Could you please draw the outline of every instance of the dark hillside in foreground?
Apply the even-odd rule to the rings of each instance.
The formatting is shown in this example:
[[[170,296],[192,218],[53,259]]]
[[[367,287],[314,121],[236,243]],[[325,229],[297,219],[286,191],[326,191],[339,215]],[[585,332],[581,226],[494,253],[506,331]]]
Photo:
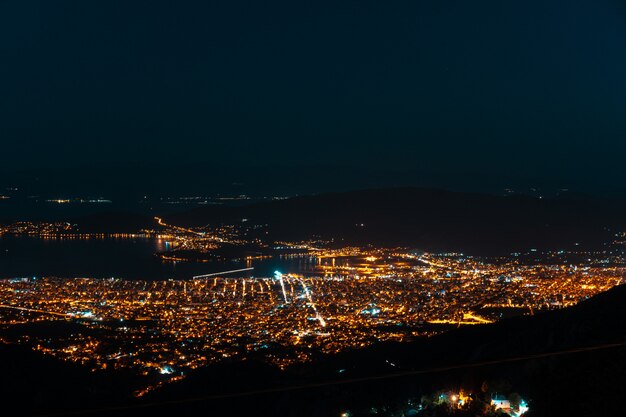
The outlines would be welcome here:
[[[2,368],[0,375],[0,403],[3,416],[27,416],[60,412],[64,410],[83,409],[103,406],[130,398],[131,388],[138,378],[126,372],[104,372],[92,373],[87,367],[62,361],[30,350],[22,346],[0,344],[0,361]]]
[[[493,388],[517,391],[530,401],[531,410],[526,417],[549,416],[595,416],[624,415],[626,405],[620,400],[626,380],[626,286],[620,286],[571,308],[504,320],[495,324],[457,329],[442,335],[409,343],[386,343],[329,357],[319,357],[314,362],[293,367],[284,372],[253,359],[237,363],[223,363],[196,371],[182,381],[157,390],[142,401],[129,401],[133,376],[123,373],[91,373],[86,368],[39,355],[19,347],[0,345],[0,356],[3,366],[0,388],[2,402],[17,409],[12,415],[31,415],[59,410],[77,410],[100,409],[99,412],[78,415],[117,416],[204,415],[314,417],[339,415],[344,410],[351,410],[353,416],[369,415],[372,407],[402,410],[408,398],[417,398],[441,390],[462,388],[477,392],[485,381]],[[257,392],[249,395],[230,396],[231,393]],[[109,408],[120,404],[129,404],[131,408]],[[379,412],[379,416],[403,415]]]
[[[222,365],[202,370],[154,395],[152,400],[201,397],[213,394],[264,390],[269,388],[303,386],[307,388],[274,393],[269,392],[243,397],[185,403],[167,409],[191,411],[214,410],[234,415],[337,416],[344,409],[354,410],[352,415],[371,415],[367,410],[373,406],[400,404],[408,399],[440,390],[466,388],[477,393],[485,380],[493,386],[520,392],[532,402],[528,416],[592,416],[625,415],[626,405],[619,399],[626,383],[626,286],[620,286],[571,308],[501,321],[495,324],[454,330],[442,335],[412,343],[388,343],[337,355],[293,368],[283,375],[270,368],[252,363],[229,366]],[[378,379],[381,375],[418,371],[413,375]],[[362,380],[354,383],[336,384],[350,379]]]
[[[316,236],[343,243],[358,244],[368,243],[394,246],[405,245],[433,251],[506,252],[522,250],[534,247],[541,249],[572,248],[577,242],[597,246],[610,239],[615,230],[620,231],[626,228],[626,203],[619,201],[606,201],[563,199],[543,199],[519,196],[504,197],[476,194],[457,193],[431,189],[399,188],[316,195],[238,207],[205,207],[169,216],[167,220],[171,223],[185,225],[203,225],[209,223],[240,223],[245,218],[249,224],[267,224],[267,239],[305,239]]]

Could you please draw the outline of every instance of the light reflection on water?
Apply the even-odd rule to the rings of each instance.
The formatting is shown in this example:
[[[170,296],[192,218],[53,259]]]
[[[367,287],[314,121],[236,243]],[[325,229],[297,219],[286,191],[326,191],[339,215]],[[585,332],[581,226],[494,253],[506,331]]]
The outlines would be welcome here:
[[[253,276],[272,276],[275,270],[280,270],[285,273],[314,273],[319,262],[317,258],[309,256],[285,258],[275,257],[270,259],[199,263],[187,262],[164,262],[154,256],[155,252],[169,250],[169,245],[165,240],[154,238],[110,239],[41,239],[36,237],[18,236],[2,236],[0,240],[0,278],[40,276],[75,277],[141,279],[149,280],[166,279],[188,279],[196,275],[254,266]]]

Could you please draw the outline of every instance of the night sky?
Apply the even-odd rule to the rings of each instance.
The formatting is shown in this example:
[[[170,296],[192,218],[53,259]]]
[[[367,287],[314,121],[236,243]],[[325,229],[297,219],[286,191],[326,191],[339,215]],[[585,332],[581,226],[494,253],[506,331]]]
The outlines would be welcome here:
[[[0,0],[0,162],[4,169],[140,163],[254,165],[265,164],[320,164],[445,171],[576,179],[616,187],[626,180],[624,161],[626,154],[626,0],[544,0],[502,1],[432,0],[401,2],[377,1],[158,1],[64,1]]]

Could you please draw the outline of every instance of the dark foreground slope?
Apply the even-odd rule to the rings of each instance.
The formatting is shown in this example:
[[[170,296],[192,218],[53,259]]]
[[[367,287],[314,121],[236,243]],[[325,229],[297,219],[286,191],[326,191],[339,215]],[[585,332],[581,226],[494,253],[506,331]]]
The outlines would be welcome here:
[[[411,188],[397,188],[316,195],[237,207],[211,206],[169,216],[167,220],[173,224],[200,225],[211,223],[239,223],[245,218],[249,224],[269,225],[262,233],[264,238],[277,239],[304,239],[316,236],[335,240],[342,243],[370,243],[396,246],[406,245],[428,250],[494,251],[502,252],[526,249],[530,247],[550,249],[568,247],[580,242],[596,245],[606,241],[612,230],[622,230],[626,225],[625,206],[624,202],[563,199],[543,199],[519,196],[506,197],[449,192],[440,190]]]
[[[171,405],[170,411],[227,413],[233,415],[337,416],[344,410],[351,410],[353,415],[368,415],[371,408],[384,406],[397,407],[399,411],[409,398],[417,398],[441,389],[452,390],[465,389],[478,393],[485,384],[492,390],[507,392],[517,391],[532,402],[528,416],[602,416],[626,414],[626,404],[621,401],[626,384],[626,286],[621,286],[571,308],[501,321],[496,324],[455,330],[436,337],[406,344],[384,344],[327,358],[292,369],[282,374],[273,369],[252,363],[233,366],[223,365],[202,371],[156,395],[153,400],[204,397],[217,394],[218,398]],[[258,392],[250,395],[230,397],[220,394],[242,392]]]
[[[94,373],[85,367],[39,354],[21,346],[0,344],[0,362],[2,367],[0,371],[0,415],[7,416],[45,415],[58,412],[104,406],[127,398],[137,380],[132,374],[124,372],[104,372]]]
[[[626,382],[626,286],[620,286],[571,308],[504,320],[495,324],[457,329],[438,336],[409,343],[386,343],[329,357],[320,357],[312,363],[294,367],[283,372],[261,363],[262,357],[241,363],[224,363],[197,371],[178,383],[167,386],[139,402],[128,398],[132,381],[130,375],[89,373],[83,368],[45,358],[18,348],[0,346],[0,353],[4,366],[2,374],[2,400],[7,408],[19,407],[19,415],[28,415],[46,410],[81,410],[78,415],[115,416],[202,415],[261,416],[336,416],[348,409],[354,415],[371,415],[371,409],[386,407],[388,411],[377,415],[403,415],[408,399],[430,394],[438,390],[465,390],[477,393],[486,385],[492,391],[517,392],[530,401],[531,410],[526,416],[626,416],[626,404],[622,400]],[[100,410],[86,414],[86,409]]]

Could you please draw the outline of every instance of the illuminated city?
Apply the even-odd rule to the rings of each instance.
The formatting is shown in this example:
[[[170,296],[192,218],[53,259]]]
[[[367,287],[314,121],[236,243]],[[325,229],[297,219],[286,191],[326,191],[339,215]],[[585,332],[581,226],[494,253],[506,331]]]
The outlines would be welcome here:
[[[626,171],[626,1],[452,1],[147,1],[1,0],[0,9],[0,417],[196,417],[626,417]]]
[[[191,370],[228,358],[245,360],[248,355],[262,355],[265,361],[283,368],[295,363],[309,361],[319,353],[330,354],[383,341],[409,341],[421,336],[431,336],[449,328],[489,323],[513,315],[533,315],[539,311],[567,307],[621,284],[626,270],[621,259],[606,257],[587,258],[583,264],[528,264],[516,256],[491,260],[457,254],[414,253],[395,249],[366,249],[353,247],[328,250],[315,249],[314,254],[289,256],[306,256],[316,272],[310,275],[276,271],[274,276],[233,278],[219,273],[188,280],[136,281],[109,279],[34,277],[0,281],[1,326],[12,336],[3,336],[5,343],[19,343],[61,359],[79,362],[94,370],[110,368],[129,368],[146,377],[146,386],[136,388],[138,397],[160,383],[179,380]],[[52,338],[29,333],[28,323],[74,322],[71,333]],[[253,266],[231,272],[253,274]]]

